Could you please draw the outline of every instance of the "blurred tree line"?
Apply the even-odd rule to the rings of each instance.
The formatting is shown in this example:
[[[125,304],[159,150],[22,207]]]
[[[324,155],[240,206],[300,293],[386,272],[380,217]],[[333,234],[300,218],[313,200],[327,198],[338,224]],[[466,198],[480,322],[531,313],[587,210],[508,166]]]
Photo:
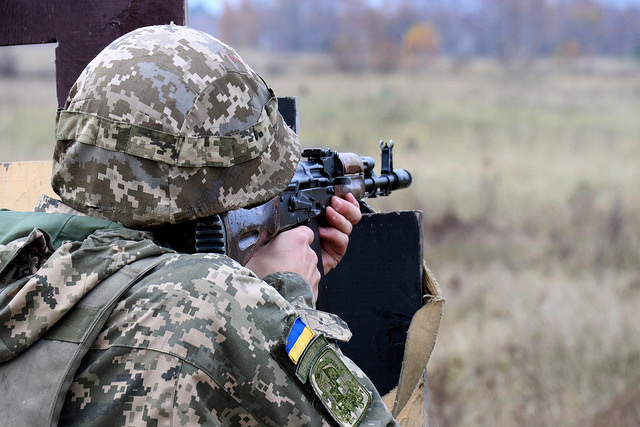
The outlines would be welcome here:
[[[274,51],[315,51],[331,53],[339,66],[347,71],[371,68],[382,71],[392,70],[400,65],[419,66],[440,55],[460,59],[478,56],[497,58],[504,60],[557,56],[571,58],[583,56],[608,56],[640,58],[640,4],[629,1],[580,0],[302,0],[226,0],[219,15],[209,14],[201,7],[190,10],[190,24],[216,35],[233,46],[257,48]]]

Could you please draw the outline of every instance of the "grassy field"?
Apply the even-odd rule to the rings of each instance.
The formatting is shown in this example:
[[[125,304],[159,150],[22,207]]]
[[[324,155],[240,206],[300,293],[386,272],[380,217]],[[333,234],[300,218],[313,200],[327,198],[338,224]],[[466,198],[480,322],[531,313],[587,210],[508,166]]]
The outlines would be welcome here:
[[[55,82],[55,62],[54,45],[30,45],[26,46],[0,47],[0,65],[13,67],[16,74],[12,77],[0,76],[0,161],[24,160],[39,160],[50,159],[53,151],[55,117],[57,105]]]
[[[307,57],[291,59],[275,57],[256,62],[269,81],[280,95],[298,95],[301,114],[301,136],[306,146],[326,145],[377,157],[377,142],[381,139],[396,141],[395,166],[410,169],[415,180],[411,189],[375,203],[379,209],[422,209],[425,214],[425,258],[441,283],[447,301],[442,327],[430,367],[430,417],[433,426],[520,425],[637,425],[640,421],[640,339],[638,335],[640,294],[640,166],[640,67],[636,64],[600,60],[569,64],[550,61],[507,65],[486,61],[456,64],[441,60],[420,72],[402,72],[386,75],[348,75],[332,73],[322,58]],[[286,61],[293,66],[287,73],[273,65]]]
[[[377,209],[422,209],[425,214],[425,258],[440,281],[447,302],[441,330],[430,365],[430,415],[432,426],[592,425],[622,426],[640,424],[640,247],[640,64],[604,60],[564,63],[550,60],[524,64],[504,64],[478,60],[463,64],[440,60],[420,71],[360,75],[335,73],[326,57],[261,55],[240,52],[272,85],[279,95],[297,95],[301,117],[301,135],[304,146],[323,146],[378,157],[378,140],[395,140],[395,167],[409,168],[415,180],[411,188],[373,204]],[[42,71],[0,82],[0,160],[51,157],[55,96],[50,56],[30,54],[17,60]]]

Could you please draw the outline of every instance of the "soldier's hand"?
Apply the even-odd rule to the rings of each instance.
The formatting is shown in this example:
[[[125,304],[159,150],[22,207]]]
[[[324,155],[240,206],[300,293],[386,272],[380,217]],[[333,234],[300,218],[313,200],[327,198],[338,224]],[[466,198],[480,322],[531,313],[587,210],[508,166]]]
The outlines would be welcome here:
[[[352,232],[353,226],[361,220],[362,216],[358,203],[354,196],[350,193],[343,199],[335,196],[332,198],[331,207],[326,207],[326,217],[329,227],[319,227],[319,233],[321,238],[323,270],[325,274],[336,267],[346,252],[349,240],[349,236]]]
[[[317,290],[320,279],[320,274],[317,267],[318,261],[317,256],[310,246],[314,239],[314,233],[309,227],[301,226],[280,233],[268,243],[260,248],[245,265],[260,278],[272,273],[285,271],[298,273],[306,279],[312,287],[315,296],[317,299]]]

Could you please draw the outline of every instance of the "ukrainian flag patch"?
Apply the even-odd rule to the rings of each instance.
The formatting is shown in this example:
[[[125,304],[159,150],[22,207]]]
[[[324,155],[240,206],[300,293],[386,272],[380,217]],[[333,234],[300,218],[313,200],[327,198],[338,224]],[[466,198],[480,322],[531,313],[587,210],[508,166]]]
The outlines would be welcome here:
[[[299,317],[294,323],[289,333],[287,340],[287,344],[285,347],[287,354],[294,364],[297,364],[304,351],[307,347],[315,335],[315,334]]]

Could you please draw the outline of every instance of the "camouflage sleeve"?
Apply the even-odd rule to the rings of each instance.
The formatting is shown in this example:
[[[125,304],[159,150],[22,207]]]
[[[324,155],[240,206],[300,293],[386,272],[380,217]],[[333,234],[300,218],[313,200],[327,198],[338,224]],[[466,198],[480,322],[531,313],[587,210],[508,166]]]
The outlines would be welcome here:
[[[313,292],[310,285],[303,277],[296,273],[290,272],[278,272],[266,276],[262,279],[277,290],[280,295],[296,308],[305,309],[314,309],[315,307],[313,300]]]
[[[351,334],[347,324],[336,315],[316,310],[311,287],[303,277],[295,273],[289,272],[277,272],[264,277],[264,281],[275,288],[283,297],[293,305],[297,313],[314,331],[325,334],[327,338],[342,341],[349,341]],[[374,385],[359,367],[342,353],[336,345],[332,343],[332,347],[344,361],[346,365],[369,391],[372,396],[372,401],[360,425],[374,425],[379,426],[396,424]]]
[[[213,254],[177,255],[133,286],[119,303],[81,366],[67,395],[60,422],[66,425],[129,425],[152,424],[191,425],[327,425],[329,417],[318,404],[316,396],[295,375],[284,348],[289,333],[298,316],[293,306],[273,287],[255,277],[251,272],[225,257]],[[393,421],[389,413],[373,404],[366,419],[374,420],[374,425],[384,425]]]

